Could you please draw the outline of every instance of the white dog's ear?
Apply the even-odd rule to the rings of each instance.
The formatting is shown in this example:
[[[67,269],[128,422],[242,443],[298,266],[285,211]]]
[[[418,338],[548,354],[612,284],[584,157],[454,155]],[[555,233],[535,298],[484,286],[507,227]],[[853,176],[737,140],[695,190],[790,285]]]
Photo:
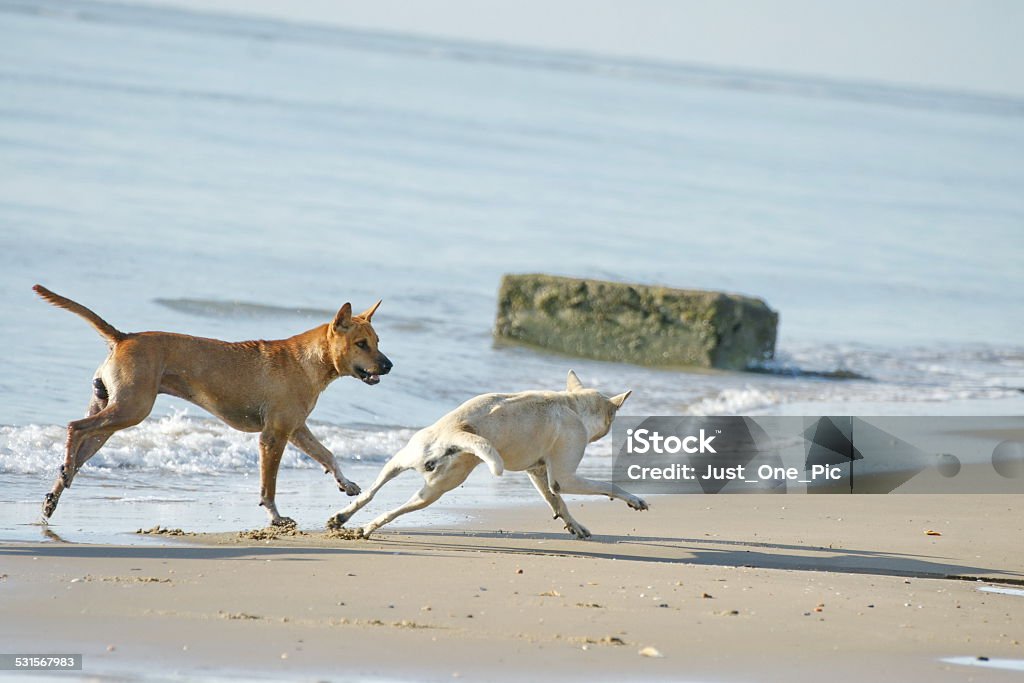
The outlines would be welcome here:
[[[617,409],[621,407],[626,400],[628,399],[632,392],[629,389],[628,391],[610,398],[610,402],[614,404]]]
[[[363,319],[367,322],[371,321],[373,315],[376,311],[382,302],[382,300],[378,300],[375,304],[365,311],[357,316]]]
[[[345,330],[351,325],[352,319],[352,308],[350,303],[345,303],[339,310],[332,323],[332,327],[336,330]]]
[[[584,389],[583,384],[573,370],[570,369],[567,376],[566,385],[566,390],[569,392],[580,391]]]

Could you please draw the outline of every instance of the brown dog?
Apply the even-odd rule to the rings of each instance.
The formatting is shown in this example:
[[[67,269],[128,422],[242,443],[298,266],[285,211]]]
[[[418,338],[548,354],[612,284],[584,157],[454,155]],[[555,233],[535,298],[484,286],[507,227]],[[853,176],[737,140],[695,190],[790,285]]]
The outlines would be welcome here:
[[[42,298],[87,320],[107,341],[111,351],[92,379],[94,391],[86,418],[69,423],[65,459],[51,493],[47,494],[43,508],[44,519],[52,516],[63,490],[70,487],[76,473],[115,432],[138,424],[148,416],[159,393],[183,398],[211,412],[233,428],[246,432],[259,432],[261,501],[274,525],[295,524],[279,514],[274,502],[278,467],[288,441],[322,465],[347,495],[357,495],[361,489],[343,476],[331,452],[315,438],[305,423],[320,394],[337,377],[352,376],[374,386],[394,365],[378,348],[378,337],[370,322],[381,301],[354,317],[349,302],[343,305],[332,322],[283,340],[230,342],[165,332],[122,333],[84,306],[37,285],[32,288]]]

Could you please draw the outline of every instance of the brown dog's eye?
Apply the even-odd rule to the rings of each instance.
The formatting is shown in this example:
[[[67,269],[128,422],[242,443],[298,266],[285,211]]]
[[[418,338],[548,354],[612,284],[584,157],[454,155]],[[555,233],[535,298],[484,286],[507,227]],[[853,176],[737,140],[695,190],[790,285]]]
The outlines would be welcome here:
[[[359,340],[361,341],[356,342],[356,346],[361,349],[367,350],[370,348],[369,347],[368,343],[364,340]]]

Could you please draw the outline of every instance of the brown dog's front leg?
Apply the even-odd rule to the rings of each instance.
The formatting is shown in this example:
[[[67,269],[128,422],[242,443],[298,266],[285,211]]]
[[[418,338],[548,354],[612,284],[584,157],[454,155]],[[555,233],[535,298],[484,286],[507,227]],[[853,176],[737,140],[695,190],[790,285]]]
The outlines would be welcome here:
[[[290,518],[281,516],[275,506],[276,480],[281,460],[288,439],[286,435],[279,432],[267,429],[259,435],[261,486],[261,498],[260,505],[266,508],[270,520],[270,524],[276,526],[295,526],[295,521]]]
[[[326,473],[330,474],[335,478],[340,490],[350,496],[358,495],[361,491],[360,487],[343,476],[332,453],[323,444],[319,442],[305,424],[292,433],[290,439],[291,443],[323,466]]]

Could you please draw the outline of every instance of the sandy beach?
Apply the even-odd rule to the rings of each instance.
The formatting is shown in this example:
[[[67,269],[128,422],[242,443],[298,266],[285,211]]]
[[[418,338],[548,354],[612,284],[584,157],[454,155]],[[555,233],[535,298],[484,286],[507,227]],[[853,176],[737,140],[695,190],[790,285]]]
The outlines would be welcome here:
[[[7,652],[82,652],[85,676],[195,677],[326,680],[510,680],[531,677],[707,681],[768,680],[1018,680],[1021,672],[943,662],[957,656],[972,664],[1018,666],[1024,658],[1024,595],[1014,594],[1024,582],[1024,505],[1019,496],[761,496],[660,496],[644,514],[607,501],[573,501],[574,514],[596,533],[587,543],[570,539],[539,505],[486,511],[461,526],[383,531],[370,540],[345,540],[314,530],[282,535],[186,532],[159,545],[99,546],[51,541],[0,545],[0,589],[5,610],[0,630]]]

